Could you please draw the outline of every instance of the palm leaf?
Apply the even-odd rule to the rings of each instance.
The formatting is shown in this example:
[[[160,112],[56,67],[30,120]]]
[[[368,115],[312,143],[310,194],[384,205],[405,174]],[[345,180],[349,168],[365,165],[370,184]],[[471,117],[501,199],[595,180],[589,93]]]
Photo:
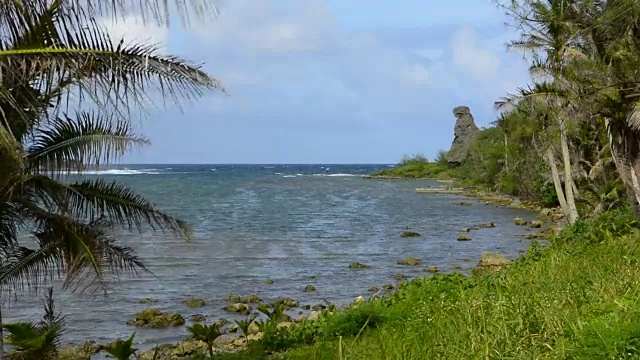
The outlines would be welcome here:
[[[526,88],[519,88],[515,94],[510,94],[495,102],[495,106],[497,110],[509,111],[517,106],[520,101],[540,99],[544,101],[551,99],[565,98],[568,94],[567,91],[559,88],[553,83],[545,82],[540,82]]]
[[[104,219],[116,225],[122,226],[128,229],[141,229],[142,225],[150,225],[154,230],[169,231],[177,235],[189,238],[191,230],[186,223],[159,210],[149,201],[118,182],[109,182],[99,179],[87,179],[68,186],[73,192],[68,194],[70,201],[69,207],[74,213],[89,219]]]
[[[33,134],[32,144],[28,145],[27,156],[28,164],[33,171],[38,172],[43,170],[48,172],[64,170],[83,171],[86,164],[98,165],[109,162],[123,155],[133,147],[139,147],[148,144],[148,140],[133,133],[129,123],[121,121],[114,121],[110,118],[96,113],[79,113],[77,121],[68,117],[56,119],[35,130]]]

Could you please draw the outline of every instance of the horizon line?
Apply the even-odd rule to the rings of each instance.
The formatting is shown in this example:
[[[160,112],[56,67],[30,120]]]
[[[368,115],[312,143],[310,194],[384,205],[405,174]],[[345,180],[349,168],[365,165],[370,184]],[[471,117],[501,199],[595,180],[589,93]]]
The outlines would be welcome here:
[[[394,165],[398,163],[396,162],[392,163],[388,162],[372,163],[351,163],[329,162],[305,163],[294,163],[296,162],[288,163],[283,162],[281,163],[241,163],[243,162],[236,163],[227,162],[223,163],[129,163],[107,164],[101,166],[118,165]]]

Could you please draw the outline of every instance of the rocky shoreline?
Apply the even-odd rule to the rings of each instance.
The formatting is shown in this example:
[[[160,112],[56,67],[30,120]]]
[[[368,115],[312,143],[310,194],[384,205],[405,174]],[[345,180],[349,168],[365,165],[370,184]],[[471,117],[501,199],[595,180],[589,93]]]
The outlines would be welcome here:
[[[322,317],[335,311],[341,311],[367,301],[363,296],[356,297],[353,301],[338,308],[333,304],[303,304],[291,298],[280,298],[273,301],[265,301],[256,295],[239,296],[231,295],[225,299],[228,304],[223,308],[232,317],[252,315],[258,306],[264,305],[271,309],[280,305],[287,311],[278,321],[278,328],[294,327],[298,324],[315,321]],[[520,218],[513,219],[515,225],[521,226],[529,232],[522,236],[526,239],[541,239],[558,230],[563,217],[559,209],[544,209],[531,202],[522,201],[514,197],[467,188],[457,188],[459,192],[454,194],[475,199],[485,205],[535,211],[539,215],[531,221]],[[132,332],[145,328],[158,328],[191,325],[199,323],[211,323],[204,314],[197,314],[185,319],[180,313],[165,313],[152,306],[157,300],[149,298],[135,300],[139,303],[150,305],[125,322],[132,327]],[[238,352],[246,348],[249,344],[262,338],[259,323],[265,320],[265,316],[260,316],[250,324],[245,335],[236,323],[223,318],[212,321],[220,325],[223,335],[216,339],[214,350],[218,353]],[[153,349],[141,352],[137,359],[177,360],[190,358],[194,353],[207,351],[207,343],[198,340],[187,339],[173,344],[162,344]],[[108,348],[110,344],[85,343],[81,345],[67,345],[61,349],[59,358],[67,360],[74,359],[90,359],[91,356]],[[473,275],[481,274],[491,269],[497,269],[511,262],[499,254],[484,252],[471,273]],[[369,301],[401,289],[407,281],[407,277],[402,274],[394,275],[395,282],[385,283],[378,287],[371,287]],[[397,260],[398,265],[410,267],[422,267],[426,277],[439,272],[437,265],[423,264],[421,259],[406,258]],[[492,223],[470,225],[459,230],[458,241],[473,241],[470,233],[481,228],[491,228],[496,226]],[[184,307],[197,308],[206,307],[206,302],[202,299],[193,298],[182,301]],[[371,265],[355,262],[348,265],[352,271],[366,271]],[[420,233],[407,229],[399,236],[404,237],[420,237]],[[471,202],[461,201],[453,204],[460,206],[473,206]],[[310,284],[302,291],[307,292],[315,292],[315,287]],[[443,186],[430,188],[436,190],[446,188]]]

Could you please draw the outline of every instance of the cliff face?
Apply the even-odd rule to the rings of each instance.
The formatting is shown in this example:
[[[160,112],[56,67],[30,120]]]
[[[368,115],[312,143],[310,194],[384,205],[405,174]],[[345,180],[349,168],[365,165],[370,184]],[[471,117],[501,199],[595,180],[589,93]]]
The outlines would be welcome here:
[[[453,113],[456,118],[456,121],[454,131],[454,139],[447,155],[447,160],[451,166],[457,166],[463,163],[467,158],[470,146],[472,142],[479,130],[470,111],[469,107],[465,106],[458,106],[453,109]]]

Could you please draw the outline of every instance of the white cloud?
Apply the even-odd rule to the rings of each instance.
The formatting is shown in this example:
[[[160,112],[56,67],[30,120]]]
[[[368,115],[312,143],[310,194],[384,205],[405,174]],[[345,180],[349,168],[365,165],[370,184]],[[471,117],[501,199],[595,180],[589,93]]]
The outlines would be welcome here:
[[[151,43],[163,46],[167,43],[168,35],[168,29],[149,22],[145,23],[141,16],[133,15],[129,15],[123,19],[119,18],[113,20],[104,18],[100,22],[106,29],[113,42],[117,43],[124,39],[125,43],[133,42],[138,43]]]
[[[500,60],[496,52],[489,48],[486,43],[483,44],[475,35],[472,29],[468,28],[462,28],[453,35],[451,43],[452,51],[452,61],[459,71],[464,72],[471,76],[475,81],[482,81],[494,79],[498,75],[500,67]]]

